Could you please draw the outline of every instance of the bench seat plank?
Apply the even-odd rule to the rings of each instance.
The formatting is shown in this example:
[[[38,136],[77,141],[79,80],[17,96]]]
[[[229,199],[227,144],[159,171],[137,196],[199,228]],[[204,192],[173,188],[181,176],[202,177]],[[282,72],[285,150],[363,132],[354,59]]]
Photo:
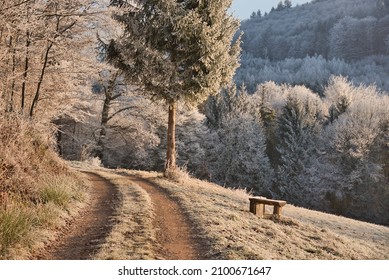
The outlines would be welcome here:
[[[258,216],[262,218],[265,216],[265,205],[270,205],[274,206],[273,212],[273,216],[277,217],[278,218],[281,216],[282,212],[282,207],[286,205],[287,203],[286,201],[280,200],[267,199],[266,197],[251,197],[250,199],[249,197],[250,205],[250,212],[251,212]]]
[[[261,197],[253,197],[248,199],[251,201],[253,201],[259,203],[267,204],[272,205],[276,205],[281,207],[287,204],[287,202],[282,200],[277,200],[269,199]]]

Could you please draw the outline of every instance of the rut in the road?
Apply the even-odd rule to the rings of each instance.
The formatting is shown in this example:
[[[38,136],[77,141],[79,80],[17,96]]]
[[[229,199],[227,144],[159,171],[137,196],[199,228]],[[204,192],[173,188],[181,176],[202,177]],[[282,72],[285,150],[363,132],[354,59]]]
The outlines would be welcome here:
[[[46,253],[42,254],[38,259],[76,260],[90,259],[99,248],[111,231],[115,214],[115,210],[114,206],[118,203],[118,195],[117,188],[107,180],[100,176],[89,172],[87,174],[92,185],[90,206],[87,209],[77,220],[70,224],[58,241],[49,248]]]
[[[188,260],[201,259],[203,250],[202,251],[200,242],[194,236],[194,230],[190,225],[178,204],[165,193],[159,186],[148,180],[132,176],[129,176],[130,180],[134,182],[144,189],[150,196],[154,207],[155,215],[154,226],[157,232],[157,240],[160,246],[160,247],[156,253],[159,258],[171,260]]]

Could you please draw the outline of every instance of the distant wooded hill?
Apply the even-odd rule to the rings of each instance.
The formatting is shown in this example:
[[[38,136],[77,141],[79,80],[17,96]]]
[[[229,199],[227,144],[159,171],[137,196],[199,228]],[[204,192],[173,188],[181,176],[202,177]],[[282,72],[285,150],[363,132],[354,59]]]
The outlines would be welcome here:
[[[256,84],[271,80],[281,83],[304,84],[315,90],[320,92],[324,81],[328,81],[329,76],[333,74],[346,76],[356,83],[370,84],[375,83],[379,88],[389,91],[388,75],[389,69],[388,55],[389,51],[389,0],[317,0],[310,3],[292,8],[288,5],[280,5],[268,14],[254,13],[250,19],[242,22],[241,27],[243,34],[243,47],[242,66],[239,70],[236,79],[238,84],[245,83],[249,90],[255,90]]]

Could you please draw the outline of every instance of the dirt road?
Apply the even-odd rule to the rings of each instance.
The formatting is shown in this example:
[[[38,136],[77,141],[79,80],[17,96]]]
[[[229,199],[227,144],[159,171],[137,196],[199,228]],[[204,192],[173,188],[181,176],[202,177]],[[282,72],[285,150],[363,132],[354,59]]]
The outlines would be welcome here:
[[[157,255],[162,257],[164,259],[175,259],[182,260],[201,259],[201,249],[198,241],[194,238],[193,229],[182,212],[178,204],[172,199],[157,185],[145,179],[131,176],[130,179],[144,189],[150,196],[154,206],[155,214],[154,226],[157,230],[157,240],[160,246]]]
[[[108,180],[93,172],[88,172],[87,175],[92,184],[91,193],[91,199],[90,204],[84,212],[61,231],[57,240],[47,248],[45,252],[39,254],[38,259],[76,260],[91,259],[104,242],[106,237],[109,235],[115,222],[116,209],[120,202],[118,189]],[[132,176],[124,176],[129,183],[135,183],[145,190],[150,197],[155,211],[153,226],[156,232],[156,243],[153,247],[155,251],[155,255],[160,259],[177,259],[181,260],[190,259],[200,259],[202,250],[194,238],[193,229],[182,212],[178,204],[165,193],[155,184],[145,179]]]
[[[110,232],[114,223],[115,213],[115,205],[119,202],[117,190],[114,185],[102,177],[89,171],[87,174],[92,186],[90,194],[91,198],[90,203],[79,217],[73,221],[61,231],[57,240],[47,248],[48,249],[37,258],[42,259],[65,260],[79,260],[90,259],[104,241],[105,238]]]

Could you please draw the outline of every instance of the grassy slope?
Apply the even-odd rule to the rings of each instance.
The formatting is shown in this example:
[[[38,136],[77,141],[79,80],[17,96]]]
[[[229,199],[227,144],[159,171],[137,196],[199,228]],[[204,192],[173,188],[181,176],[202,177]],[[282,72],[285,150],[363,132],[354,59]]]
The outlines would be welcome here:
[[[51,133],[40,125],[16,117],[6,118],[0,115],[0,259],[27,259],[32,257],[48,243],[56,238],[57,229],[66,225],[66,221],[76,216],[87,200],[87,187],[82,179],[76,173],[69,170],[66,163],[59,158],[52,148]]]
[[[187,178],[180,183],[169,181],[164,178],[158,173],[120,170],[116,174],[130,174],[144,177],[158,184],[170,194],[182,206],[187,216],[198,230],[200,236],[208,246],[209,250],[206,254],[208,259],[389,259],[389,228],[385,227],[287,205],[284,209],[284,216],[280,221],[265,219],[260,219],[248,212],[248,194],[241,190],[231,190],[203,181]],[[122,180],[121,185],[131,185],[131,188],[137,188],[137,196],[132,192],[123,193],[124,201],[124,207],[132,207],[137,206],[135,213],[141,209],[151,209],[146,194],[133,184]],[[146,246],[143,258],[140,254],[126,255],[129,259],[152,258],[150,251],[150,242],[145,241],[134,245],[139,247]],[[143,223],[142,227],[144,232],[153,236],[154,232],[151,228],[147,229],[147,223]],[[146,217],[150,217],[150,213],[146,213]],[[116,258],[111,256],[105,258]]]

